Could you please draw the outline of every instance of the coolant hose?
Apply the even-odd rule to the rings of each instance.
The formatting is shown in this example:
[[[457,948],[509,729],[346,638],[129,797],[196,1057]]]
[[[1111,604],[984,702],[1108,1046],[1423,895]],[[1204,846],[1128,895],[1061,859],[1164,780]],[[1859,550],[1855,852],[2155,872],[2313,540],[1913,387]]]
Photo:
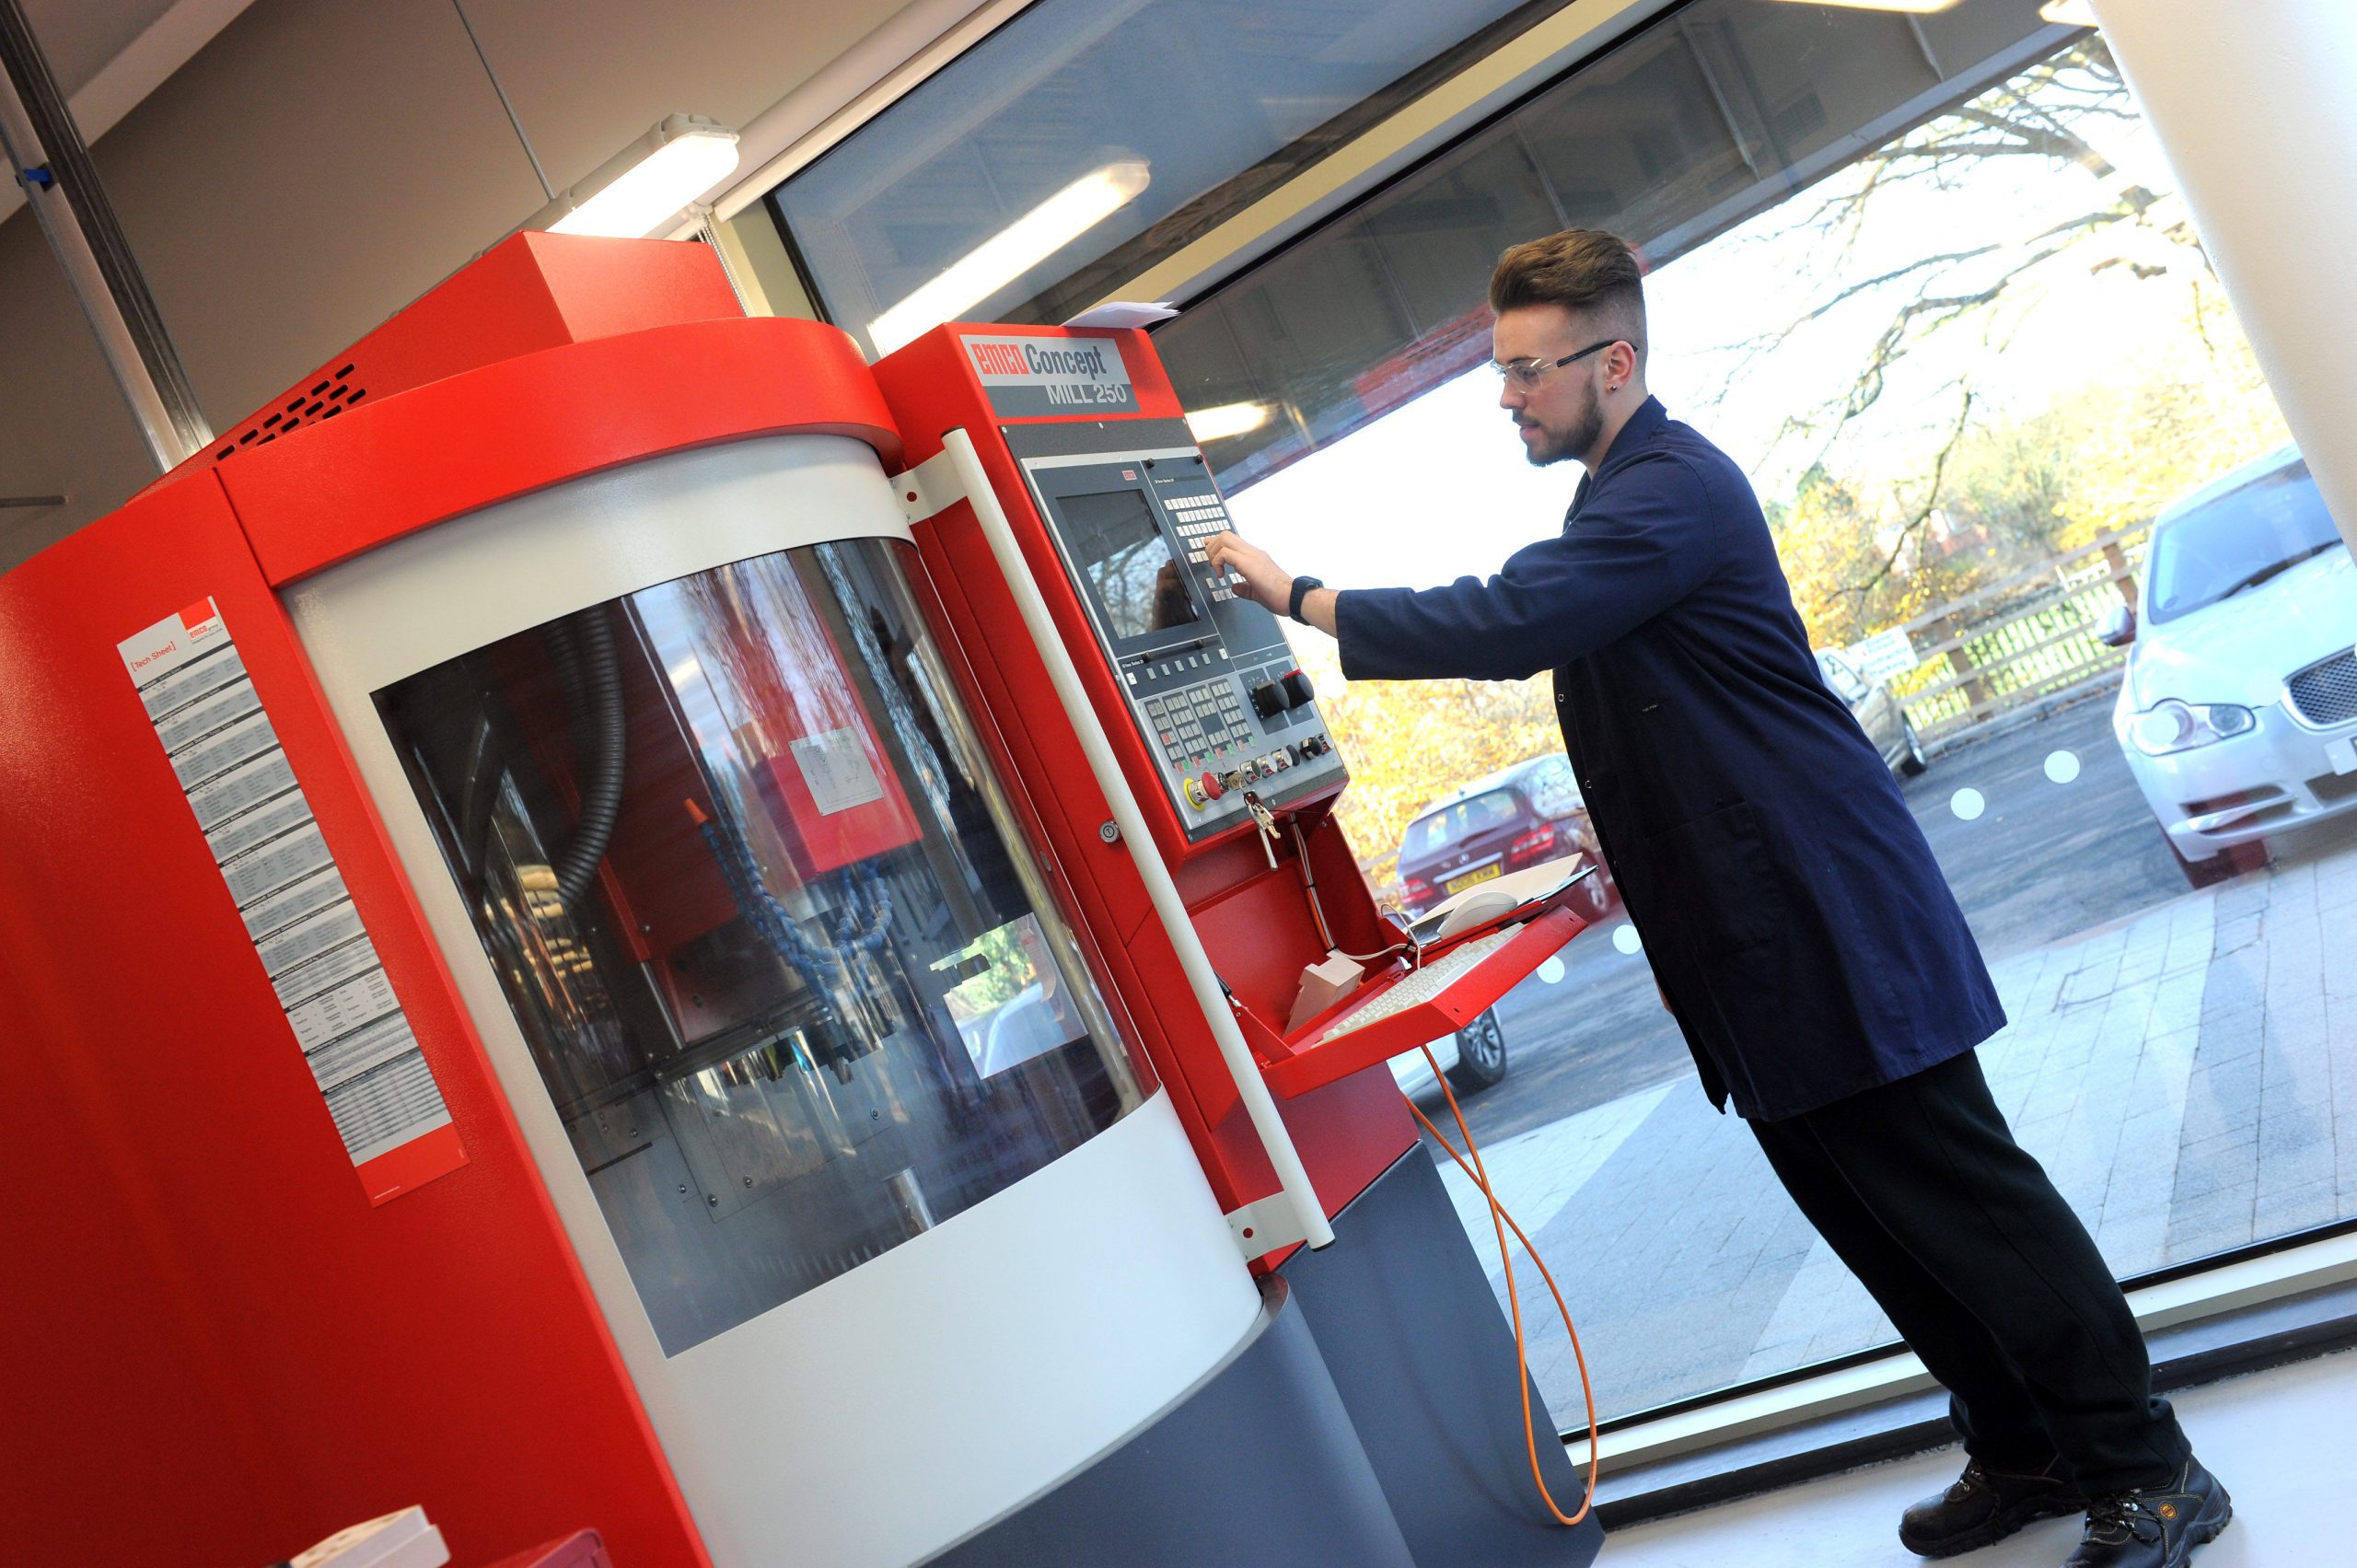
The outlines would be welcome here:
[[[575,827],[554,865],[561,901],[575,913],[610,845],[621,798],[626,750],[626,729],[621,669],[610,620],[601,606],[579,614],[566,630],[577,635],[581,706],[575,716],[580,726],[579,809]],[[575,649],[564,646],[571,637],[557,638],[561,680]]]

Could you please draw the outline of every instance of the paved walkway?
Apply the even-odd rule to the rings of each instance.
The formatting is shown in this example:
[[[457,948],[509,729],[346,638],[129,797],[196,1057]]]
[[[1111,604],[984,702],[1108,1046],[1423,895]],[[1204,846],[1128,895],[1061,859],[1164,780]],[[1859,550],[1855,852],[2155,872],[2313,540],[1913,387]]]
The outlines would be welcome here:
[[[2291,861],[2219,889],[2185,895],[2108,926],[1992,965],[2012,1026],[1981,1049],[1991,1084],[2022,1143],[2043,1162],[2122,1276],[2357,1214],[2357,844]],[[1642,1091],[1483,1149],[1500,1194],[1556,1271],[1578,1318],[1603,1411],[1629,1411],[1891,1340],[1889,1324],[1785,1199],[1740,1122],[1716,1115],[1689,1080]],[[1536,1378],[1559,1419],[1581,1408],[1569,1346],[1537,1271],[1516,1268]],[[1443,1174],[1496,1284],[1495,1242],[1480,1197],[1443,1157]]]

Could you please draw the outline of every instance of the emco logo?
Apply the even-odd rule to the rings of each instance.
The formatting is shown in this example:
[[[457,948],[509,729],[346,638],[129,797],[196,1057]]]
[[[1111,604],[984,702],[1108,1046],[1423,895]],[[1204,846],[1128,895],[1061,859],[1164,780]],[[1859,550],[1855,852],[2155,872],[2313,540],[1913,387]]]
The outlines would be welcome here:
[[[1029,343],[980,342],[969,345],[978,371],[983,375],[1103,378],[1110,376],[1103,342],[1066,345],[1047,345]]]
[[[974,343],[970,345],[970,351],[979,372],[985,375],[1024,375],[1029,372],[1019,345],[1004,343]]]

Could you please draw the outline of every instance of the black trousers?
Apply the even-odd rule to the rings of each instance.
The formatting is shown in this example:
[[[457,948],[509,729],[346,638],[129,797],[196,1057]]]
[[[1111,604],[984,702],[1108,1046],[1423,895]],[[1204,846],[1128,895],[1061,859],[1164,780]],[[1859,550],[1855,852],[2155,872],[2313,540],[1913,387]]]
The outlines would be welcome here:
[[[2123,1489],[2175,1474],[2189,1450],[2167,1401],[2153,1395],[2147,1351],[2119,1287],[2087,1232],[2035,1159],[2015,1144],[1972,1051],[1940,1065],[1788,1120],[1748,1123],[1793,1200],[1873,1296],[1950,1397],[1952,1417],[1969,1454],[1993,1470],[2036,1474],[2060,1460],[2091,1493]]]

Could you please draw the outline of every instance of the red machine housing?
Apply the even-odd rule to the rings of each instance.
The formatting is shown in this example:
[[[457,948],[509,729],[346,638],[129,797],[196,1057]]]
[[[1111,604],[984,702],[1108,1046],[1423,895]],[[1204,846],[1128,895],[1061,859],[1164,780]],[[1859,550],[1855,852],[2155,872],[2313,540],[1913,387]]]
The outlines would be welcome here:
[[[121,509],[0,579],[0,649],[15,697],[0,714],[0,1029],[26,1097],[45,1107],[7,1140],[12,1191],[45,1194],[0,1219],[14,1276],[2,1321],[17,1347],[9,1454],[8,1551],[31,1562],[214,1561],[269,1561],[351,1523],[425,1499],[445,1536],[484,1561],[593,1525],[627,1568],[709,1562],[638,1394],[284,605],[288,584],[411,533],[582,475],[693,447],[795,432],[854,437],[892,471],[936,452],[944,430],[968,428],[1072,645],[1089,646],[1088,626],[976,378],[943,329],[870,371],[844,333],[813,321],[742,319],[706,250],[525,234],[502,244]],[[113,650],[127,634],[208,598],[224,618],[448,1108],[464,1164],[371,1208],[151,725]],[[1223,1060],[1190,989],[1127,849],[1099,837],[1109,808],[968,507],[917,529],[938,624],[960,644],[952,668],[1105,990],[1171,1096],[1222,1207],[1237,1210],[1277,1188]],[[1155,837],[1268,1066],[1293,1057],[1283,1036],[1301,970],[1327,952],[1303,885],[1314,874],[1334,947],[1371,952],[1390,941],[1325,796],[1294,803],[1307,866],[1286,843],[1272,868],[1249,830],[1190,843],[1173,818]],[[1379,1057],[1341,1075],[1293,1070],[1282,1107],[1328,1213],[1338,1213],[1414,1144],[1413,1125]],[[637,959],[653,962],[726,915],[716,877],[651,889],[623,856],[600,869],[607,896],[635,916]],[[806,875],[906,839],[910,805],[891,792],[799,838]],[[653,732],[632,738],[650,785],[622,807],[691,836],[692,770]],[[1143,333],[1070,333],[1115,340],[1136,374],[1139,412],[1048,417],[1177,419],[1180,408]],[[1084,659],[1098,710],[1149,812],[1167,811],[1109,674]],[[875,715],[795,713],[806,731],[872,733]],[[782,779],[770,806],[784,829],[807,827],[807,803]],[[92,1476],[105,1475],[121,1506],[88,1506]]]
[[[1004,767],[1043,795],[1049,843],[1072,879],[1091,929],[1120,936],[1105,953],[1129,998],[1187,996],[1187,980],[1122,847],[1099,838],[1107,813],[1079,743],[970,505],[960,503],[915,528],[933,585],[982,689],[977,709],[993,716]],[[1168,802],[1111,669],[1098,657],[1076,656],[1079,672],[1215,969],[1239,1002],[1265,1065],[1286,1058],[1282,1040],[1305,967],[1327,957],[1292,843],[1283,844],[1272,867],[1248,824],[1192,844]],[[1097,636],[1004,432],[1021,424],[1118,424],[1183,418],[1183,409],[1144,331],[1023,327],[1023,336],[1114,344],[1135,389],[1136,410],[1110,413],[1096,407],[1013,419],[997,413],[961,336],[1014,330],[953,322],[928,332],[874,366],[914,466],[940,452],[946,432],[968,430],[1057,626],[1074,650],[1093,649]],[[1132,1010],[1224,1205],[1232,1210],[1268,1194],[1276,1183],[1207,1025],[1193,1006],[1140,1007]],[[1335,1081],[1306,1088],[1279,1104],[1328,1214],[1338,1212],[1416,1141],[1416,1131],[1388,1071],[1379,1060]],[[1331,808],[1336,790],[1293,806],[1335,946],[1372,953],[1399,939],[1379,912]]]
[[[395,537],[582,473],[692,446],[796,430],[855,436],[894,463],[899,438],[856,348],[830,326],[740,317],[715,261],[701,248],[528,235],[512,238],[331,364],[363,397],[287,399],[112,514],[0,578],[0,645],[15,694],[0,719],[0,1037],[29,1104],[5,1153],[14,1202],[0,1221],[14,1278],[4,1316],[13,1358],[7,1553],[23,1562],[268,1562],[358,1520],[426,1499],[446,1537],[484,1561],[593,1525],[631,1568],[688,1568],[709,1561],[633,1385],[277,595],[282,584]],[[447,1104],[465,1163],[378,1208],[369,1206],[114,645],[145,624],[210,597],[226,621]],[[91,1505],[98,1475],[113,1501]]]

